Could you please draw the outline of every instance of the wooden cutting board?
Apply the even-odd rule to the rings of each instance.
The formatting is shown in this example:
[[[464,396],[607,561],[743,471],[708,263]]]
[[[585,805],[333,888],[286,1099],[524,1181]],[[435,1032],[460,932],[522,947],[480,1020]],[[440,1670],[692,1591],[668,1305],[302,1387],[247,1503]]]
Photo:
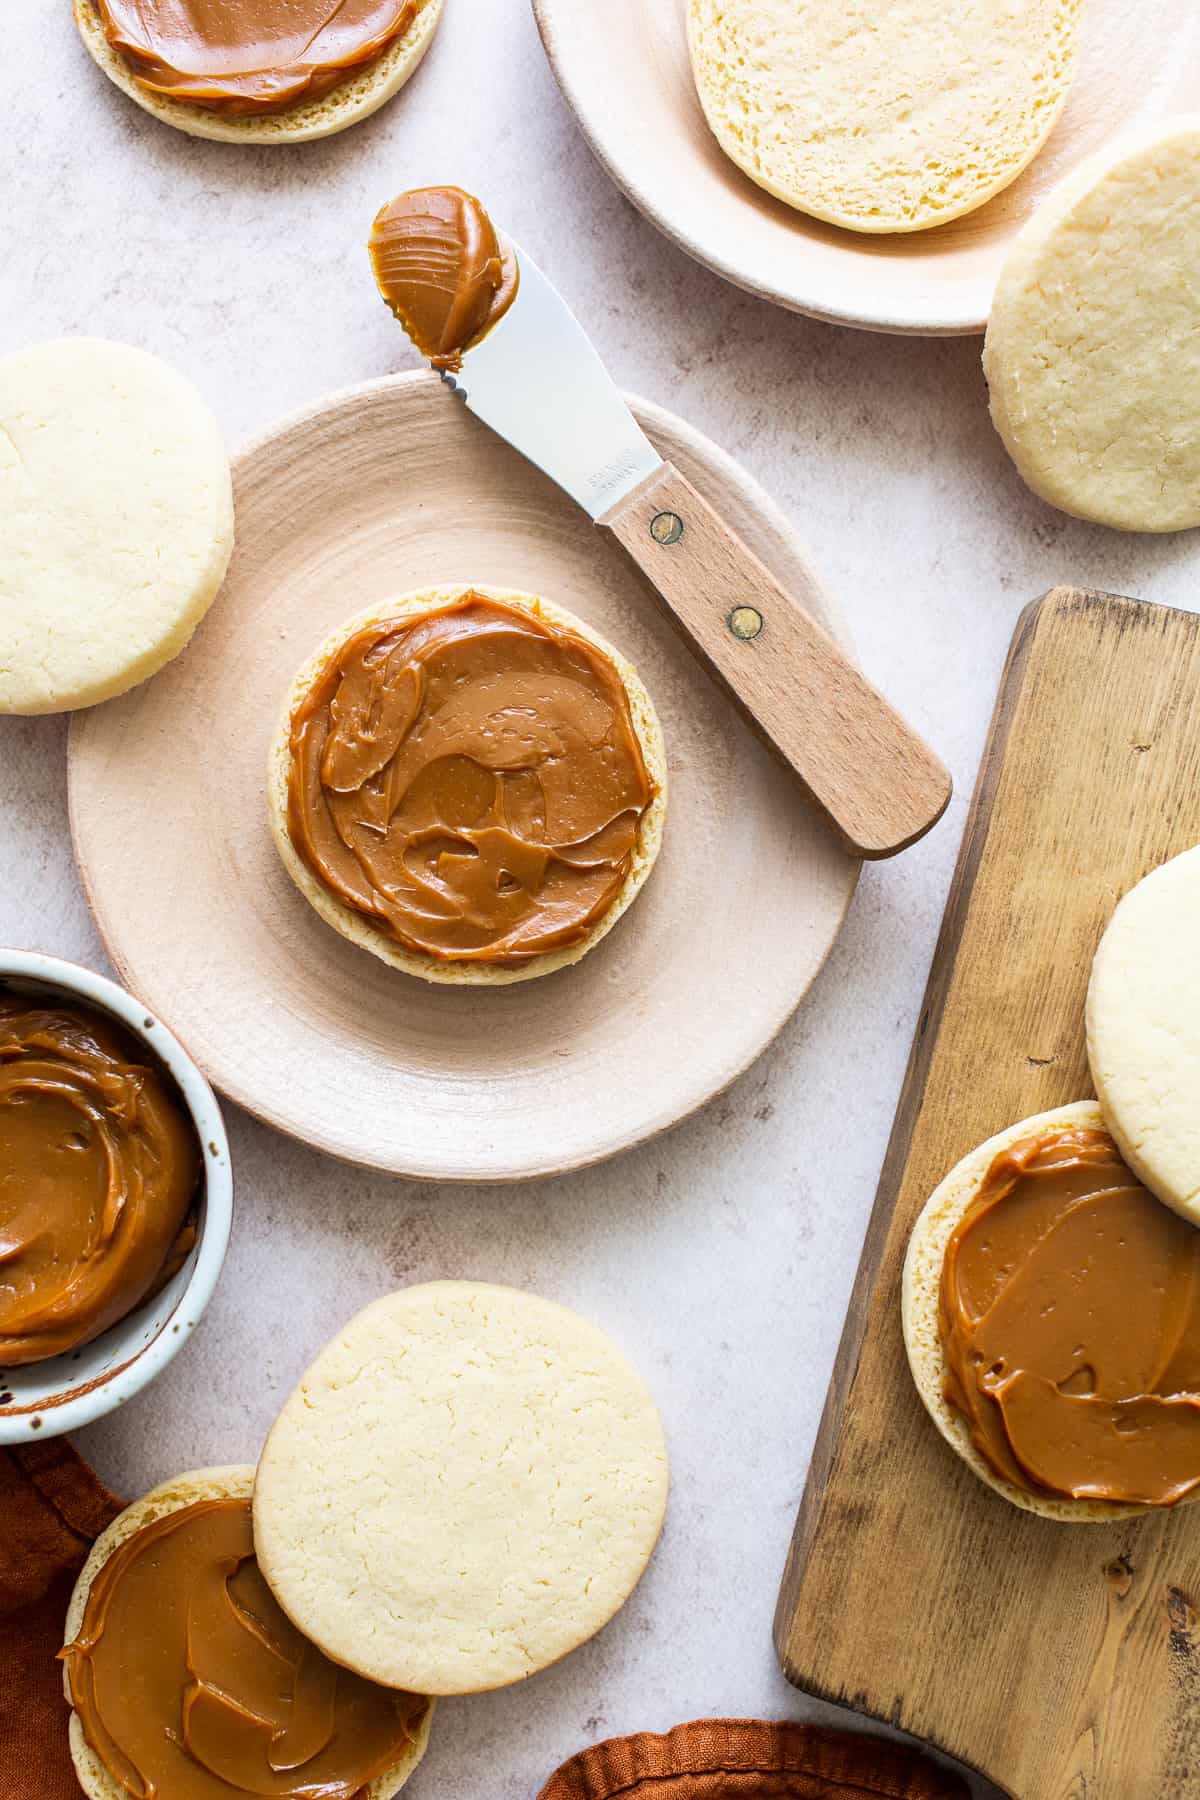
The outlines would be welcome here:
[[[917,1398],[907,1367],[898,1315],[901,1269],[908,1233],[929,1192],[963,1154],[1009,1122],[1092,1094],[1084,1043],[1084,999],[1093,950],[1119,896],[1159,862],[1200,841],[1200,617],[1107,595],[1061,588],[1024,612],[1010,652],[780,1595],[775,1638],[788,1679],[817,1695],[892,1722],[978,1769],[1018,1800],[1200,1800],[1200,1505],[1122,1524],[1066,1526],[1020,1513],[978,1482],[938,1435]]]

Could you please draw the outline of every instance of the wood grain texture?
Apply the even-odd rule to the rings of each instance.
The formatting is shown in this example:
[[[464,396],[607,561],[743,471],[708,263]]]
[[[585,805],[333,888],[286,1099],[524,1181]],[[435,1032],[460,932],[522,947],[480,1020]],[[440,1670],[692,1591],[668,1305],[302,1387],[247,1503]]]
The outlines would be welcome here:
[[[780,1595],[775,1637],[786,1675],[802,1688],[898,1724],[979,1769],[1019,1800],[1195,1800],[1200,1793],[1200,1506],[1118,1524],[1067,1526],[1020,1513],[979,1483],[933,1429],[910,1379],[899,1323],[901,1269],[908,1233],[928,1194],[961,1155],[1011,1121],[1092,1093],[1084,1050],[1084,999],[1092,953],[1117,899],[1152,867],[1200,839],[1200,617],[1110,596],[1058,589],[1023,614],[1010,653]]]
[[[705,120],[692,77],[687,44],[688,0],[532,0],[542,39],[561,89],[597,157],[628,198],[677,246],[738,286],[790,309],[871,329],[932,334],[984,331],[1000,267],[1017,232],[1053,185],[1088,155],[1127,129],[1200,107],[1200,11],[1193,0],[1156,0],[1150,30],[1146,10],[1123,0],[1086,0],[1078,73],[1061,117],[1044,148],[1018,180],[983,207],[932,231],[876,236],[848,231],[802,214],[759,187],[724,155]]]
[[[647,579],[667,615],[724,685],[751,727],[784,759],[854,854],[875,859],[893,855],[922,837],[943,814],[951,795],[950,774],[920,738],[857,669],[837,643],[781,585],[753,551],[703,499],[679,471],[667,463],[597,522],[618,541]]]
[[[506,1180],[594,1162],[668,1127],[728,1084],[770,1041],[810,984],[836,937],[858,868],[803,800],[794,781],[751,735],[647,597],[639,579],[557,487],[471,415],[436,377],[423,373],[382,380],[325,400],[276,426],[235,460],[238,545],[225,587],[189,648],[156,679],[112,704],[75,716],[70,743],[70,817],[81,873],[105,943],[125,983],[169,1023],[218,1087],[269,1123],[340,1157],[428,1179]],[[528,983],[496,988],[433,986],[389,968],[332,932],[290,882],[268,832],[264,790],[268,744],[294,673],[338,624],[369,606],[434,583],[475,581],[545,594],[593,625],[637,665],[658,710],[667,743],[670,793],[662,854],[643,892],[610,934],[577,965]],[[757,488],[709,442],[657,408],[637,405],[639,423],[763,552],[778,577],[832,627],[827,598],[786,523]],[[754,893],[754,931],[745,930],[747,893]]]

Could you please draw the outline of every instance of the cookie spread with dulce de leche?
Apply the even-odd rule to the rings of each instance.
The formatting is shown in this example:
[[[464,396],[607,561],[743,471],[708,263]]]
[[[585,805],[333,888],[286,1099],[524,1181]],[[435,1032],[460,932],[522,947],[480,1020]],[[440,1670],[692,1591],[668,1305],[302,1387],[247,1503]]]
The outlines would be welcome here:
[[[486,335],[506,312],[517,294],[519,278],[515,254],[500,242],[492,222],[478,199],[453,186],[406,191],[382,208],[374,222],[368,247],[379,292],[418,350],[437,368],[450,372],[461,367],[462,354]]]
[[[183,1263],[195,1239],[192,1212],[201,1164],[196,1132],[172,1084],[136,1039],[107,1017],[83,1006],[45,1004],[15,996],[0,996],[0,1366],[22,1366],[87,1344],[162,1287]]]
[[[106,38],[141,87],[150,93],[232,117],[267,114],[319,98],[373,64],[407,32],[418,14],[417,0],[255,0],[93,0]]]
[[[441,962],[472,961],[511,967],[578,943],[596,927],[617,899],[635,863],[641,823],[658,790],[648,771],[620,671],[600,648],[550,617],[469,591],[438,609],[364,624],[335,652],[293,708],[290,726],[287,831],[296,853],[326,889],[396,944]]]
[[[1058,1128],[1016,1143],[996,1157],[947,1243],[938,1305],[947,1402],[966,1420],[975,1447],[997,1475],[1035,1495],[1170,1507],[1200,1487],[1200,1231],[1159,1203],[1132,1175],[1107,1132],[1094,1128]]]
[[[62,1651],[71,1700],[87,1743],[121,1791],[138,1800],[227,1800],[240,1795],[362,1800],[374,1778],[398,1767],[423,1724],[431,1703],[426,1698],[379,1687],[329,1661],[284,1615],[262,1576],[254,1553],[250,1499],[235,1497],[196,1501],[143,1525],[112,1552],[92,1582],[77,1638]]]

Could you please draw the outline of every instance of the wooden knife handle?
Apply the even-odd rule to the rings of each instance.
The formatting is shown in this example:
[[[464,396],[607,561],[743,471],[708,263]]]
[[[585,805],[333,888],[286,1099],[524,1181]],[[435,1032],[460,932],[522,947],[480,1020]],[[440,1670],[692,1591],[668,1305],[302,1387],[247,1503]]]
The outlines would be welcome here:
[[[874,859],[891,856],[919,839],[940,818],[951,796],[951,777],[941,762],[849,660],[840,647],[779,584],[764,565],[672,464],[668,463],[598,521],[635,562],[693,648],[725,685],[752,727],[785,759],[853,852]]]

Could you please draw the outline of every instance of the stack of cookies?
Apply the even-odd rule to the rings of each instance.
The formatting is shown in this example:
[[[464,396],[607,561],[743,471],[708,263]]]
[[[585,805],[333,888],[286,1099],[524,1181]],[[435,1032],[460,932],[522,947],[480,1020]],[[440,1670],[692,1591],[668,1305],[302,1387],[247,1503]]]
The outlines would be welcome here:
[[[918,1392],[943,1436],[980,1478],[1017,1507],[1065,1522],[1103,1522],[1176,1505],[1200,1495],[1200,1004],[1200,951],[1193,925],[1200,909],[1199,847],[1155,869],[1122,900],[1101,939],[1092,968],[1087,1005],[1088,1056],[1099,1099],[1068,1104],[1011,1126],[970,1153],[940,1183],[915,1224],[904,1265],[903,1335]]]

